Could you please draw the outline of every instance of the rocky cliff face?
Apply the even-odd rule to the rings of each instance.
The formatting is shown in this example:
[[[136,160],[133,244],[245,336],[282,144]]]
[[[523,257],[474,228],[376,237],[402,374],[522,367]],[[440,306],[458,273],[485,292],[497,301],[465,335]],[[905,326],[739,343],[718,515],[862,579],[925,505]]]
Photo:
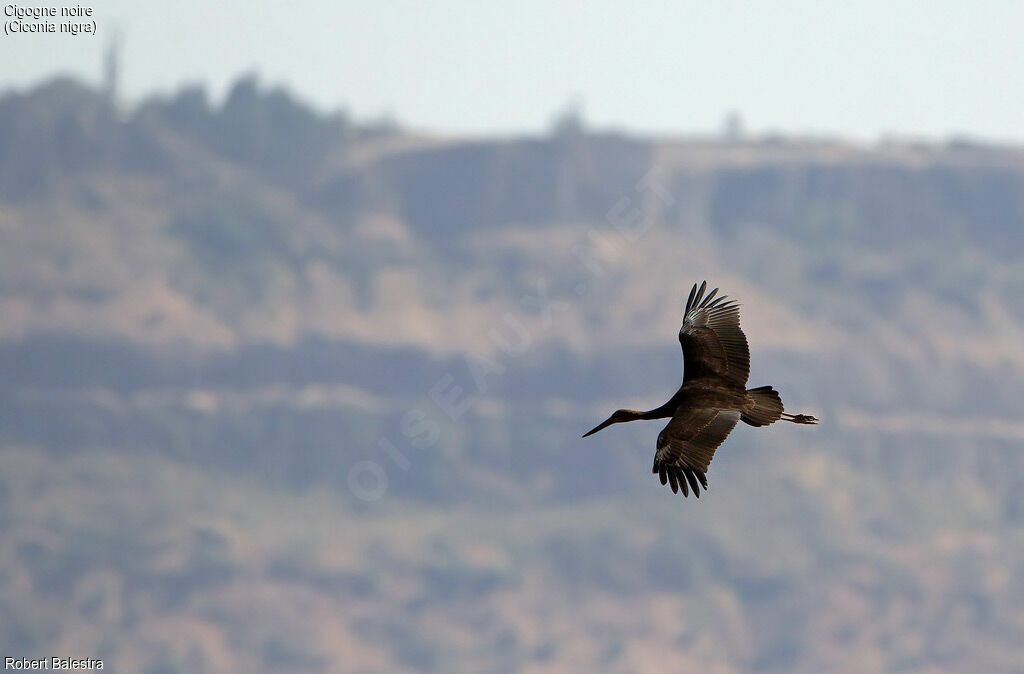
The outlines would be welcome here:
[[[541,138],[467,141],[418,137],[312,112],[298,101],[243,80],[220,108],[194,89],[116,117],[93,92],[67,81],[0,99],[0,429],[6,511],[5,530],[6,597],[34,613],[3,628],[3,641],[26,651],[71,638],[64,603],[44,589],[54,584],[82,599],[76,617],[131,626],[132,637],[105,645],[116,662],[160,665],[130,643],[159,632],[169,669],[337,668],[343,660],[371,668],[444,671],[496,657],[506,670],[579,664],[626,670],[672,661],[724,671],[801,671],[918,668],[1013,669],[1019,641],[997,627],[1018,620],[1023,423],[1018,403],[1024,396],[1024,154],[1013,148],[895,144],[866,147],[797,139],[722,143],[699,139],[644,139],[576,132]],[[581,443],[577,436],[614,409],[658,404],[678,386],[682,364],[675,337],[688,286],[704,278],[740,300],[752,354],[751,385],[774,384],[790,408],[824,418],[819,429],[739,429],[714,459],[706,503],[671,501],[647,472],[657,426],[618,427]],[[327,629],[352,641],[342,652],[315,636]],[[253,614],[279,615],[275,629],[253,629]],[[301,596],[317,608],[296,611]]]

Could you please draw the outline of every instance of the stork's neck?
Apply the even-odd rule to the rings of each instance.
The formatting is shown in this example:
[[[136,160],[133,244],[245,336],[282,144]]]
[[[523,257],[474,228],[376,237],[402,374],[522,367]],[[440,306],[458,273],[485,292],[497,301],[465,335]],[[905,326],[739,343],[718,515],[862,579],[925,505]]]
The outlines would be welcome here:
[[[676,407],[673,400],[671,400],[657,408],[643,412],[632,412],[636,415],[636,419],[648,420],[672,417],[674,415]]]

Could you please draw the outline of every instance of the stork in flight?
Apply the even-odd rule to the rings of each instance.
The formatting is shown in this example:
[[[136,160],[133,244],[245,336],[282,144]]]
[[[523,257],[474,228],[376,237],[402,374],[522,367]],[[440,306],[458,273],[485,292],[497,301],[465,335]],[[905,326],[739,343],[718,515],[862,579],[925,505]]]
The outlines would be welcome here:
[[[606,420],[582,436],[587,437],[612,424],[637,420],[672,418],[658,436],[652,472],[659,474],[662,485],[669,483],[674,494],[681,489],[684,497],[689,495],[688,485],[699,499],[700,487],[708,488],[706,473],[715,452],[740,420],[755,427],[768,425],[780,420],[801,424],[815,424],[819,421],[811,415],[785,413],[779,393],[769,386],[746,390],[749,371],[749,348],[739,320],[739,304],[723,296],[717,297],[717,287],[705,296],[706,280],[699,288],[694,284],[687,301],[679,337],[683,352],[684,374],[682,385],[669,401],[657,408],[645,412],[623,409],[617,410]]]

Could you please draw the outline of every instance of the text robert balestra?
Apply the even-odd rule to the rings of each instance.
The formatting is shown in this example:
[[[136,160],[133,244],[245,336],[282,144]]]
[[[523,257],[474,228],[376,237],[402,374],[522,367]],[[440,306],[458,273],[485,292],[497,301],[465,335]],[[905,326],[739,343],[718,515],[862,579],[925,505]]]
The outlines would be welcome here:
[[[22,671],[43,670],[74,671],[93,670],[101,670],[105,668],[102,659],[88,658],[79,658],[53,656],[41,658],[26,658],[4,657],[4,670],[18,670]]]

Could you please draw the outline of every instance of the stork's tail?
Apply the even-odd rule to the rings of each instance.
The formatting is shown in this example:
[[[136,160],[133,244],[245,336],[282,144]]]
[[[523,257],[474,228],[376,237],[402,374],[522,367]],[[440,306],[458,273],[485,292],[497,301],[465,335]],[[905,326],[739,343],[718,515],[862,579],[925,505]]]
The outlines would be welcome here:
[[[784,407],[778,392],[770,386],[765,386],[748,390],[747,394],[753,404],[750,408],[741,414],[741,420],[750,425],[757,427],[771,424],[779,420],[800,424],[815,424],[819,421],[813,416],[801,414],[795,415],[784,413]]]

